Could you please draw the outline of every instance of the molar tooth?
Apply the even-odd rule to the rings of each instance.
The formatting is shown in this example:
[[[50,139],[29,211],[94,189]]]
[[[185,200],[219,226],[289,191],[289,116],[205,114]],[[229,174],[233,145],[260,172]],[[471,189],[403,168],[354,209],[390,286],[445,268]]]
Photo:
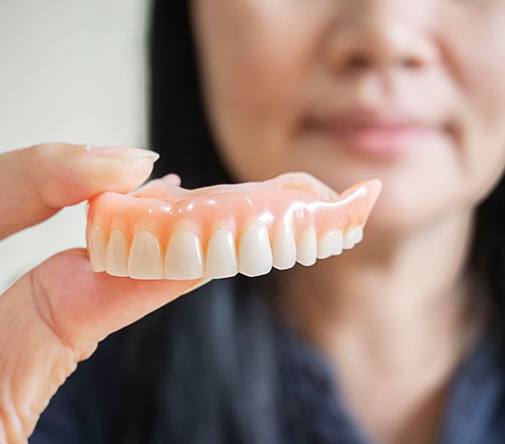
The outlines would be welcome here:
[[[180,229],[176,229],[169,241],[166,252],[165,259],[165,278],[170,279],[195,279],[203,277],[204,272],[203,267],[203,253],[200,239],[195,232]]]
[[[106,259],[105,261],[107,273],[114,276],[119,276],[123,277],[128,276],[128,242],[122,232],[118,230],[113,230],[110,235],[106,249]]]
[[[343,249],[349,249],[353,248],[356,244],[358,240],[362,240],[359,238],[362,237],[362,231],[360,227],[355,227],[351,229],[346,231],[344,237]]]
[[[323,259],[333,255],[338,255],[342,253],[343,247],[343,234],[342,230],[332,230],[322,235],[320,239],[318,239],[318,258]]]
[[[88,248],[90,259],[91,267],[94,272],[100,272],[105,271],[105,255],[106,243],[105,234],[103,228],[99,225],[93,224],[89,230],[88,241]]]
[[[129,275],[133,278],[140,279],[163,279],[163,268],[160,247],[158,239],[150,231],[140,230],[134,236],[129,255],[128,264]]]
[[[205,267],[205,276],[212,278],[223,278],[235,276],[238,272],[238,264],[235,243],[235,239],[233,233],[227,229],[217,229],[212,235],[209,241],[207,251]]]
[[[297,246],[297,262],[305,266],[309,266],[313,265],[316,261],[317,257],[317,237],[315,229],[313,226],[309,226],[303,233],[299,242]]]
[[[268,230],[262,223],[254,223],[247,227],[241,236],[239,250],[239,272],[249,277],[257,276],[269,273],[273,264],[273,257],[270,245]]]
[[[274,236],[273,247],[273,265],[276,269],[283,270],[291,268],[295,265],[297,253],[295,237],[291,225],[283,224]]]

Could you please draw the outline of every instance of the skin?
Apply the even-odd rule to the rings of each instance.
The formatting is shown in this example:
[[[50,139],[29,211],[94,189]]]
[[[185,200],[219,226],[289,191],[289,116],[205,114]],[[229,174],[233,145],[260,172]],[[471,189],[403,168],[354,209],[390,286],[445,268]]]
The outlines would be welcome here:
[[[485,300],[484,285],[465,266],[472,237],[475,207],[493,190],[505,167],[505,64],[505,2],[501,0],[452,1],[448,0],[278,0],[193,0],[192,15],[208,117],[224,161],[238,181],[265,179],[287,171],[306,170],[339,191],[359,180],[379,178],[384,188],[368,223],[363,243],[343,256],[320,261],[308,270],[300,266],[283,274],[284,290],[279,308],[288,322],[335,364],[335,376],[350,409],[371,437],[382,443],[430,442],[435,439],[453,373],[485,322],[485,307],[477,311],[469,298]],[[430,129],[430,136],[409,141],[409,149],[399,156],[374,156],[351,150],[344,139],[311,129],[306,122],[329,113],[345,113],[356,109],[413,116]]]
[[[12,444],[26,443],[40,415],[57,389],[74,370],[79,362],[89,357],[106,336],[135,321],[165,304],[205,283],[205,280],[171,281],[139,281],[114,277],[92,271],[85,249],[75,249],[58,253],[24,275],[0,297],[0,442]],[[81,145],[45,144],[0,154],[0,239],[50,217],[63,207],[83,201],[102,191],[128,192],[134,189],[147,179],[152,169],[153,159],[145,150],[123,147],[102,147],[90,151]],[[178,178],[170,174],[165,180],[178,184]]]

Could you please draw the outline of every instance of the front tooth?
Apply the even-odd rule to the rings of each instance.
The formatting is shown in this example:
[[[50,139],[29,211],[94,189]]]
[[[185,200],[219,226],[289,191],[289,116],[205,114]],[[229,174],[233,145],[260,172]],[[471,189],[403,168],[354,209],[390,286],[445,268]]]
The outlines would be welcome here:
[[[356,244],[358,242],[362,239],[363,234],[362,231],[363,231],[361,227],[354,227],[353,229],[347,230],[344,236],[344,240],[343,247],[345,249],[349,249],[353,248]]]
[[[100,225],[93,224],[89,230],[88,243],[88,248],[90,259],[91,267],[94,272],[100,272],[105,271],[105,257],[106,243],[105,234],[103,229]]]
[[[135,235],[130,250],[128,262],[129,276],[138,279],[163,279],[163,268],[160,247],[158,240],[152,233],[144,230],[140,230]]]
[[[343,247],[343,234],[342,230],[336,230],[325,233],[318,241],[318,258],[323,259],[333,255],[338,255],[342,253]]]
[[[238,264],[235,243],[235,239],[233,233],[227,229],[217,229],[212,235],[209,241],[207,251],[205,267],[205,276],[212,278],[223,278],[235,276],[238,272]]]
[[[170,279],[195,279],[203,277],[203,255],[201,242],[198,236],[193,232],[179,229],[174,232],[170,239],[165,256],[165,278]]]
[[[123,277],[128,276],[128,244],[126,239],[122,232],[118,230],[113,230],[110,235],[106,250],[106,270],[108,274],[115,276],[121,276]]]
[[[303,233],[299,242],[297,246],[297,262],[305,266],[309,266],[313,265],[316,261],[317,257],[317,237],[315,229],[313,226],[309,226]]]
[[[270,272],[273,264],[273,257],[270,245],[268,231],[266,227],[260,223],[254,223],[244,230],[240,240],[239,253],[239,272],[250,277],[266,274]]]
[[[283,224],[277,232],[274,238],[273,247],[273,265],[276,269],[283,270],[291,268],[295,265],[297,253],[295,237],[291,225]]]

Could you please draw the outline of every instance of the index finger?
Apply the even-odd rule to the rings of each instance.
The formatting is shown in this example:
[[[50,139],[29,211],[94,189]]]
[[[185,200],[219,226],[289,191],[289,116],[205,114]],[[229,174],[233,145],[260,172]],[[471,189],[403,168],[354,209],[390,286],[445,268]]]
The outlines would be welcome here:
[[[10,151],[0,154],[0,239],[22,229],[40,222],[55,214],[62,207],[76,204],[104,191],[129,192],[144,182],[152,171],[153,163],[159,156],[155,153],[144,149],[129,147],[100,147],[94,148],[84,145],[56,144],[45,144]]]

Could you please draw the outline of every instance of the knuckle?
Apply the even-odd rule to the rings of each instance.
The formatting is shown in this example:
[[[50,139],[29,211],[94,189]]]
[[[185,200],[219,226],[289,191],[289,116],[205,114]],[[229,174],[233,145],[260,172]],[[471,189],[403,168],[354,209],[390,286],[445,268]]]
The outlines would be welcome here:
[[[12,444],[17,444],[26,443],[26,434],[24,433],[25,429],[24,425],[25,421],[15,408],[12,407],[12,400],[6,401],[5,396],[0,404],[0,442]]]
[[[29,275],[30,289],[32,301],[37,315],[39,319],[54,335],[65,347],[69,347],[70,345],[62,334],[55,321],[53,308],[50,296],[38,274],[38,268],[30,270]]]

